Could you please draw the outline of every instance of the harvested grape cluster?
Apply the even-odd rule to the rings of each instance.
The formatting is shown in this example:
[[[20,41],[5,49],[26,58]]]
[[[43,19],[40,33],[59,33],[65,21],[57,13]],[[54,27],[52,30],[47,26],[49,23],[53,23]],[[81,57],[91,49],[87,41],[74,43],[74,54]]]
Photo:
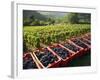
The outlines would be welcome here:
[[[83,43],[78,39],[75,39],[71,41],[75,42],[74,43],[83,48],[88,48],[86,47],[88,46]]]
[[[74,45],[70,43],[65,43],[64,46],[69,49],[75,52],[79,51],[81,49],[79,48]]]
[[[89,45],[90,45],[92,44],[88,41],[82,38],[80,38],[80,40]]]
[[[69,51],[68,51],[63,48],[59,47],[56,47],[52,48],[53,51],[58,54],[61,58],[66,59],[66,57],[69,57]]]
[[[37,68],[36,64],[35,63],[31,57],[30,57],[26,59],[23,59],[23,69],[33,69]]]
[[[50,64],[58,60],[58,58],[49,51],[46,49],[42,52],[36,52],[36,55],[42,64],[46,67]]]

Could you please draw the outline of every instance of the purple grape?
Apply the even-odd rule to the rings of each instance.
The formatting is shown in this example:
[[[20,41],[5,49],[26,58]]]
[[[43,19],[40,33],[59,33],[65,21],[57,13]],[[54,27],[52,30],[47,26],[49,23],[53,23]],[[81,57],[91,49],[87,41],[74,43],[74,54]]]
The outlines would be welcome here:
[[[75,39],[71,41],[75,42],[74,43],[83,48],[88,48],[87,45],[86,45],[81,41],[79,39]]]
[[[58,60],[58,58],[52,54],[49,50],[45,49],[44,48],[44,52],[40,52],[36,53],[37,58],[39,59],[42,64],[46,67],[50,64]]]
[[[38,67],[36,65],[32,58],[27,59],[29,60],[23,60],[23,69],[34,69]]]
[[[64,59],[69,56],[69,51],[65,50],[66,49],[59,47],[54,48],[56,47],[52,48],[52,50],[56,53],[62,58]]]
[[[69,49],[75,52],[79,51],[80,49],[74,45],[70,43],[65,43],[64,46]]]

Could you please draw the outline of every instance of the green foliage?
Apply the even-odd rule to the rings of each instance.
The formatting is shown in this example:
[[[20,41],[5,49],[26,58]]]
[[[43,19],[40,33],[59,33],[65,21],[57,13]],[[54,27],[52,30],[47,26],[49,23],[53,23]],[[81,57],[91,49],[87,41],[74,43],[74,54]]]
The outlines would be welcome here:
[[[35,37],[35,42],[34,43],[36,44],[34,44],[36,48],[39,48],[40,46],[40,38],[39,37]]]
[[[36,19],[33,21],[32,21],[30,25],[33,26],[40,25],[40,22]]]
[[[67,14],[63,16],[58,18],[48,17],[45,19],[43,18],[43,20],[35,17],[38,17],[34,15],[36,15],[36,14],[31,16],[27,18],[23,18],[23,25],[26,26],[42,26],[46,25],[44,26],[49,25],[62,25],[70,23],[71,24],[78,24],[76,23],[81,24],[79,23],[86,24],[90,24],[91,22],[91,15],[87,13],[67,13]],[[40,16],[40,14],[38,15]],[[41,16],[44,17],[42,15]]]
[[[69,23],[73,24],[78,23],[79,19],[78,17],[78,13],[69,13],[68,16],[68,23]]]
[[[79,19],[79,23],[81,23],[90,24],[91,22],[91,14],[87,13],[80,13],[82,14],[78,14]]]
[[[49,35],[47,35],[46,40],[46,44],[51,44],[52,39],[51,38]]]
[[[30,17],[31,22],[32,21],[36,20],[35,19],[33,15]]]
[[[55,42],[63,41],[72,37],[73,36],[78,36],[84,34],[88,32],[90,32],[90,25],[88,24],[68,24],[66,25],[58,25],[60,26],[56,25],[44,26],[33,26],[35,27],[31,26],[25,26],[24,29],[24,36],[23,34],[24,40],[24,44],[26,49],[38,48],[40,47],[40,43],[46,44],[47,45],[51,44],[51,42],[57,43]]]
[[[23,18],[23,26],[29,26],[30,22],[31,23],[29,18],[25,18],[24,20]]]
[[[87,13],[68,13],[67,17],[68,16],[67,18],[66,18],[68,22],[69,23],[74,24],[79,23],[82,24],[80,23],[85,24],[90,24],[91,22],[91,15]]]

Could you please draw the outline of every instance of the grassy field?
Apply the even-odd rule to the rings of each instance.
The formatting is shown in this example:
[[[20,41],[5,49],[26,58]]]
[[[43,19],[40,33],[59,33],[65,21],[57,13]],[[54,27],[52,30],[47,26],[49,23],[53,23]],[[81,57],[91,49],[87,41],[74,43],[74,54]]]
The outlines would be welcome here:
[[[63,41],[70,38],[74,36],[79,36],[84,34],[88,32],[90,32],[90,24],[70,24],[66,25],[55,25],[41,26],[24,26],[23,31],[24,42],[23,40],[24,44],[24,50],[29,49],[31,49],[41,47],[40,43],[42,43],[48,45],[52,43],[57,43],[55,42]]]

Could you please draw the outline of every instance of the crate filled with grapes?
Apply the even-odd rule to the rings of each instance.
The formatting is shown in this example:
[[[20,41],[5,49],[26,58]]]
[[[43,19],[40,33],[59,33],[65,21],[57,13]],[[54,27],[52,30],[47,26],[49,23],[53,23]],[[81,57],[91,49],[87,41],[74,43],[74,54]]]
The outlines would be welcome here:
[[[91,42],[88,40],[84,38],[80,37],[79,39],[90,48],[91,48]]]
[[[73,53],[69,58],[69,62],[70,61],[79,56],[79,53],[80,55],[83,51],[83,49],[72,43],[68,41],[64,42],[58,45],[66,49],[70,52]]]
[[[52,51],[58,55],[61,59],[62,60],[60,66],[66,65],[69,61],[69,59],[73,53],[73,52],[70,51],[64,48],[58,44],[50,46],[49,45],[49,49],[51,49],[51,51]]]
[[[78,38],[73,38],[68,41],[76,45],[82,49],[83,49],[83,53],[82,54],[87,52],[90,48],[88,45]]]
[[[49,50],[47,49],[49,48],[41,48],[43,49],[39,49],[33,52],[33,54],[37,61],[42,67],[43,68],[54,68],[59,67],[59,65],[61,61],[61,59],[53,52]]]
[[[23,68],[24,70],[31,69],[39,69],[40,67],[33,56],[32,55],[31,53],[24,53],[23,58]]]

